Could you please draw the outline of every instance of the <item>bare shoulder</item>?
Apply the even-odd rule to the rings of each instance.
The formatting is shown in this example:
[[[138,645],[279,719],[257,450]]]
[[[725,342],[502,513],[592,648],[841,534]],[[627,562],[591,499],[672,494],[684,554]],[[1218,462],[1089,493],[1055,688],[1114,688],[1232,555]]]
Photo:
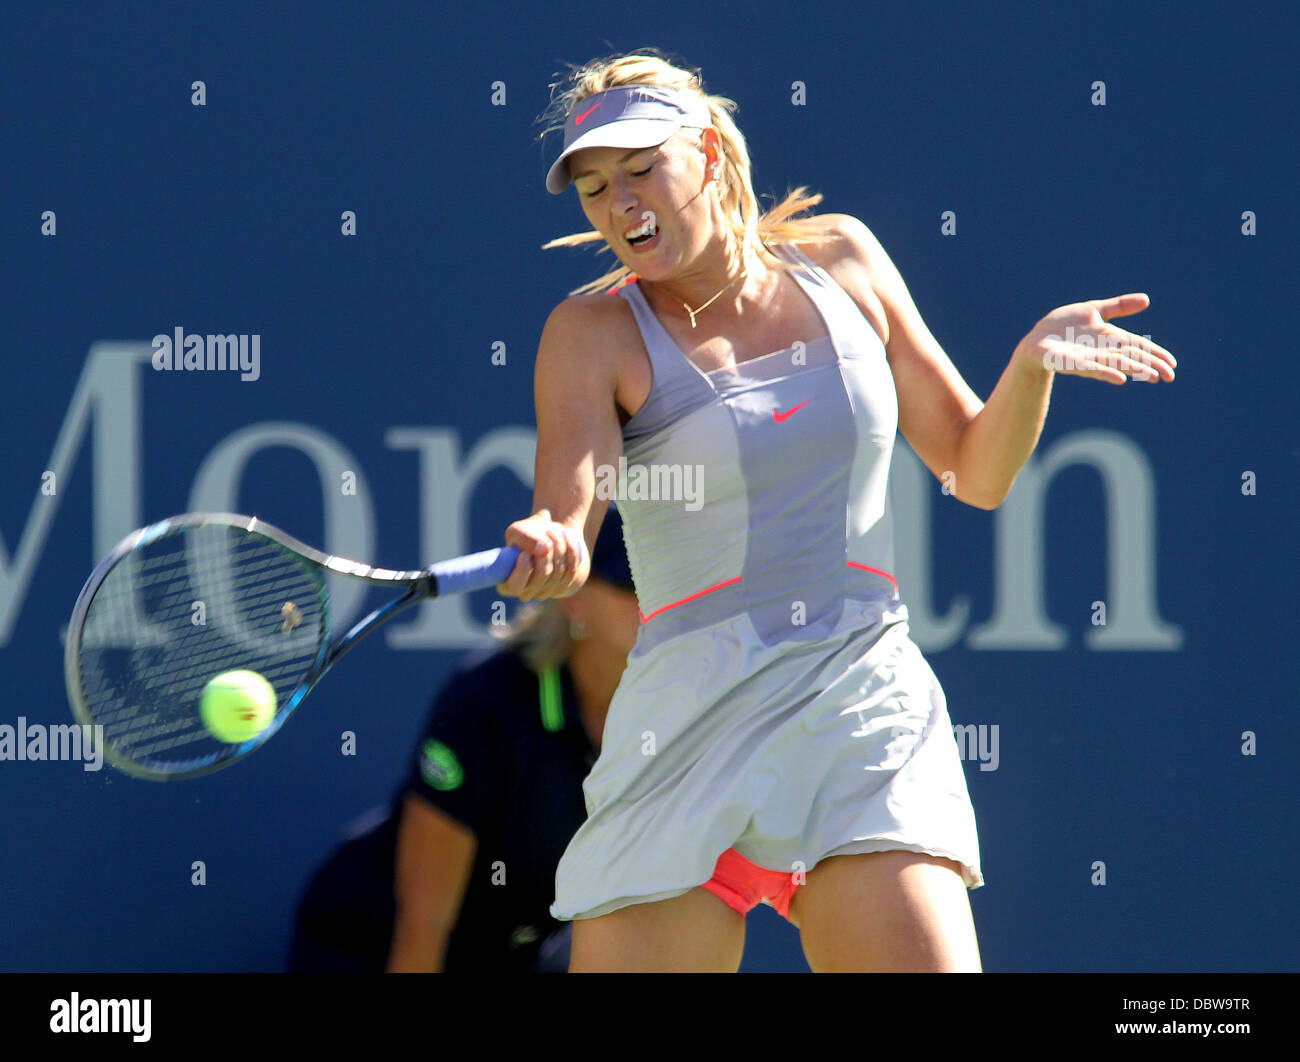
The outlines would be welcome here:
[[[623,298],[609,293],[569,296],[554,308],[547,320],[538,350],[537,371],[539,381],[546,377],[595,399],[597,395],[613,397],[624,418],[643,403],[651,386],[650,368],[636,320],[631,308]]]
[[[861,220],[846,214],[817,215],[825,234],[821,239],[800,245],[803,252],[830,275],[853,299],[887,346],[890,334],[886,303],[890,298],[892,265],[884,249],[871,231]]]
[[[883,247],[865,223],[849,214],[833,214],[817,215],[816,220],[821,223],[824,236],[821,240],[802,245],[805,252],[824,268],[828,265],[853,265],[873,269],[881,264],[882,259],[887,260]]]
[[[548,318],[546,329],[570,339],[593,336],[600,337],[607,333],[623,334],[630,328],[635,332],[635,319],[630,308],[622,298],[607,292],[599,294],[575,295],[567,297],[554,308]]]
[[[627,341],[639,335],[634,316],[624,300],[608,293],[570,296],[557,305],[549,316],[543,331],[539,356],[551,359],[575,356],[590,364],[592,358],[608,356],[614,359],[611,365],[616,365],[618,352],[626,348]]]

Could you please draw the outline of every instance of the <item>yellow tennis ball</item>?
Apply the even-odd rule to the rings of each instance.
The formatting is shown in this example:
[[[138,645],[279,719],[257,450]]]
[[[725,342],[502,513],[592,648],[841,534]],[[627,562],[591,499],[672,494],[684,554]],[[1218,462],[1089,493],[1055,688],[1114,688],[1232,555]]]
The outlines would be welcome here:
[[[202,693],[199,707],[202,720],[208,731],[220,741],[232,744],[241,743],[255,737],[268,727],[274,718],[277,710],[277,696],[271,684],[258,672],[247,670],[236,670],[217,675],[206,684]]]

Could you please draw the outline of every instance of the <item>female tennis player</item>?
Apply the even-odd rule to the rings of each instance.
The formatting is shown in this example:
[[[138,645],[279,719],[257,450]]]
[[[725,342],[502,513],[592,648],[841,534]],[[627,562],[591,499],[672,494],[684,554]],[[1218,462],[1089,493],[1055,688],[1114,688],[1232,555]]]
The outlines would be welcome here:
[[[1173,379],[1174,358],[1163,348],[1110,322],[1148,306],[1144,293],[1081,301],[1051,311],[1020,341],[988,402],[979,401],[926,327],[892,261],[862,221],[840,214],[805,216],[822,198],[799,189],[761,215],[732,101],[705,93],[698,75],[650,53],[594,62],[575,72],[554,102],[564,119],[564,148],[546,177],[551,194],[574,186],[591,231],[553,243],[604,242],[622,266],[557,305],[543,329],[535,372],[538,443],[533,514],[509,526],[505,541],[525,551],[501,591],[527,599],[565,596],[585,581],[591,543],[615,481],[643,624],[607,716],[601,754],[583,786],[588,814],[557,868],[554,916],[574,920],[571,970],[736,971],[741,960],[745,912],[766,901],[796,925],[813,971],[979,971],[980,961],[967,890],[982,885],[976,825],[942,689],[908,633],[906,608],[894,575],[886,484],[896,430],[961,501],[986,510],[1000,505],[1039,439],[1055,374],[1109,381]]]

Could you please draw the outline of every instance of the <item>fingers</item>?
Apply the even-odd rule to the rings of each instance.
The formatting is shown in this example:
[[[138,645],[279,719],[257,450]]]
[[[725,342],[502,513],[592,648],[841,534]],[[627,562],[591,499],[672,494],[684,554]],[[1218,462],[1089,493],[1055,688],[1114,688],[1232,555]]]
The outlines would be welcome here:
[[[1138,313],[1150,306],[1150,298],[1144,293],[1137,292],[1071,304],[1059,308],[1042,320],[1029,338],[1031,357],[1041,357],[1042,368],[1061,373],[1079,375],[1121,385],[1131,378],[1148,382],[1174,381],[1177,362],[1172,353],[1149,337],[1135,334],[1108,322],[1112,318]]]
[[[1084,349],[1084,360],[1089,363],[1104,366],[1121,374],[1122,378],[1118,382],[1131,378],[1153,383],[1163,379],[1171,382],[1174,377],[1173,369],[1163,358],[1136,342],[1140,337],[1128,336],[1132,342],[1118,341],[1113,344],[1100,344],[1094,349]]]
[[[1173,380],[1173,370],[1157,356],[1134,344],[1115,346],[1095,346],[1077,343],[1047,342],[1043,365],[1059,373],[1079,375],[1121,385],[1131,378],[1155,383],[1163,378]]]
[[[1071,343],[1049,341],[1043,343],[1044,352],[1043,363],[1045,367],[1057,373],[1083,376],[1122,385],[1128,378],[1117,365],[1109,364],[1107,352],[1098,350],[1094,347]]]
[[[1170,382],[1174,379],[1173,358],[1166,352],[1162,355],[1138,343],[1129,343],[1115,352],[1120,360],[1116,367],[1134,378],[1154,383],[1163,380]]]
[[[505,596],[522,597],[533,572],[533,566],[530,553],[521,548],[511,573],[504,582],[497,584],[496,590]]]
[[[1150,304],[1150,297],[1144,293],[1130,293],[1103,299],[1091,300],[1092,305],[1096,308],[1104,319],[1109,320],[1114,317],[1131,315],[1144,311]]]
[[[520,549],[520,554],[509,577],[497,587],[499,592],[525,601],[565,596],[579,588],[585,579],[585,545],[580,531],[552,521],[543,516],[518,521],[507,528],[506,543]]]
[[[1106,325],[1098,329],[1101,340],[1098,344],[1099,350],[1111,350],[1133,357],[1152,368],[1161,376],[1169,380],[1173,379],[1173,371],[1177,364],[1174,355],[1164,347],[1154,342],[1150,337],[1136,334],[1114,325]]]
[[[1147,337],[1135,335],[1117,327],[1098,329],[1096,336],[1086,333],[1073,342],[1063,341],[1058,337],[1050,337],[1044,344],[1044,367],[1060,372],[1091,376],[1120,384],[1131,378],[1153,383],[1161,381],[1172,382],[1175,377],[1176,358],[1170,352]]]

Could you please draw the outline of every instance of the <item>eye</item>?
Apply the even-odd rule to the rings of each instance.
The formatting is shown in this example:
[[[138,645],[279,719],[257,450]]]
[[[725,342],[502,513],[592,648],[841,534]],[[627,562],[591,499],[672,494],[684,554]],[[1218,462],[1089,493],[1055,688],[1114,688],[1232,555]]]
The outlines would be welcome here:
[[[640,171],[631,171],[631,176],[640,177],[646,175],[654,168],[652,164]]]
[[[586,192],[582,193],[584,198],[593,198],[597,196],[603,192],[604,188],[602,187],[594,191]]]

